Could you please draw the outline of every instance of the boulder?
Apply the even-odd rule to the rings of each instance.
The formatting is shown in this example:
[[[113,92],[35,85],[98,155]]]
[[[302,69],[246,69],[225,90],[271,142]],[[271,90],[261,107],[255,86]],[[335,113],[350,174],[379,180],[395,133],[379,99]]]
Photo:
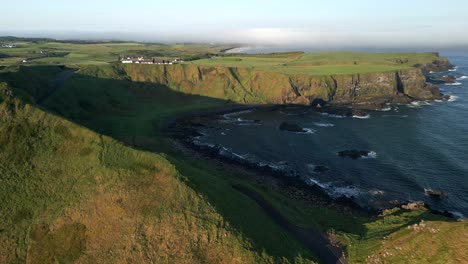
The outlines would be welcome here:
[[[352,159],[356,159],[364,157],[366,157],[369,155],[370,151],[363,150],[359,150],[354,149],[350,150],[346,150],[338,152],[338,156],[343,157],[348,157]]]
[[[444,75],[446,76],[438,77],[429,77],[428,76],[427,81],[434,84],[451,84],[456,82],[456,77],[451,75]]]
[[[425,203],[421,201],[417,201],[417,202],[408,203],[401,206],[403,209],[410,210],[419,210],[425,208]]]
[[[447,194],[444,192],[439,190],[431,189],[424,189],[425,194],[429,196],[434,198],[441,199],[447,197]]]
[[[307,131],[305,130],[297,124],[293,123],[282,122],[279,127],[280,130],[294,132],[300,132],[302,133]]]

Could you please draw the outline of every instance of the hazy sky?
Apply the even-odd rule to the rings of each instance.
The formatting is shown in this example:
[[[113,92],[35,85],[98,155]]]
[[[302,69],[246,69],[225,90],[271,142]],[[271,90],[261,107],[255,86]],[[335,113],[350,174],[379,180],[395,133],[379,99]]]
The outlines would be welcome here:
[[[301,0],[278,1],[274,0],[236,0],[232,1],[208,0],[185,1],[125,0],[82,0],[78,1],[58,0],[12,0],[1,3],[0,33],[21,36],[45,36],[61,38],[105,38],[168,42],[181,41],[208,42],[229,42],[259,44],[337,46],[356,46],[360,45],[389,47],[398,46],[429,46],[468,45],[468,0],[395,0],[391,1],[361,0],[353,1],[325,0],[321,1]]]

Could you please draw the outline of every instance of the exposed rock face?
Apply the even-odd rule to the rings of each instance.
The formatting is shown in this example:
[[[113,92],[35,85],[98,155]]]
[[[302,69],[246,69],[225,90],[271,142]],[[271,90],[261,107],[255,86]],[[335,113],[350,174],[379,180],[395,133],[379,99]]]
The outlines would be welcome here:
[[[439,199],[446,198],[447,196],[447,194],[439,190],[428,189],[424,189],[426,195],[430,196],[431,197]]]
[[[437,55],[438,59],[435,60],[430,63],[424,64],[419,64],[413,65],[418,68],[419,68],[426,74],[430,72],[446,72],[449,70],[454,68],[454,65],[451,64],[448,59],[441,57],[440,58],[438,53],[434,53]]]
[[[280,130],[294,132],[302,133],[307,132],[304,129],[297,124],[293,123],[282,122],[279,127]]]
[[[417,201],[417,202],[410,203],[402,205],[401,208],[408,210],[417,210],[424,209],[426,205],[425,204],[425,203],[421,201]]]
[[[445,76],[433,78],[427,78],[427,81],[436,84],[442,84],[449,83],[449,84],[457,82],[456,81],[456,77],[454,76],[449,75],[445,75]]]
[[[438,87],[426,84],[426,79],[421,69],[416,68],[389,72],[346,75],[321,76],[301,75],[290,75],[273,72],[267,72],[249,68],[234,68],[183,64],[181,65],[123,65],[118,71],[125,74],[131,81],[159,83],[181,92],[200,95],[229,100],[239,103],[260,104],[266,103],[277,104],[324,105],[323,103],[340,106],[350,106],[363,109],[382,109],[386,103],[408,103],[414,100],[424,100],[443,99]]]
[[[370,153],[370,151],[360,150],[352,149],[354,150],[346,150],[338,152],[338,156],[343,157],[348,157],[352,159],[356,159],[366,157],[368,157]]]

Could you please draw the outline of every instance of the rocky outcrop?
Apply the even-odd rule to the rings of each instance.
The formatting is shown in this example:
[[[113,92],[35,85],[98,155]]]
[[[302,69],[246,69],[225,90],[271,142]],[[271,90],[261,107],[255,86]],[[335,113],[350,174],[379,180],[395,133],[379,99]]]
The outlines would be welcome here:
[[[346,150],[338,152],[337,155],[341,157],[347,157],[352,159],[356,159],[360,158],[367,157],[370,155],[371,151],[363,150],[359,150],[354,149],[350,150]]]
[[[282,122],[279,127],[280,130],[284,131],[288,131],[292,132],[303,133],[307,131],[305,130],[297,124],[293,123]]]
[[[414,66],[422,70],[424,74],[426,74],[430,72],[446,72],[454,68],[454,64],[453,66],[448,59],[441,57],[440,57],[438,53],[435,53],[437,59],[436,59],[429,63],[419,64],[415,64]]]
[[[458,79],[454,76],[450,75],[443,75],[445,76],[437,77],[429,77],[428,76],[427,81],[434,84],[452,84],[456,82],[457,80]]]
[[[312,75],[290,75],[274,72],[270,72],[249,68],[238,68],[211,66],[203,66],[188,64],[180,65],[122,65],[118,72],[124,72],[129,80],[140,82],[148,82],[162,84],[181,92],[206,96],[228,100],[239,103],[254,104],[297,104],[302,105],[325,104],[365,109],[380,109],[389,103],[408,103],[414,100],[424,100],[443,99],[438,87],[426,84],[426,79],[421,69],[414,68],[388,72],[345,75],[316,76]]]

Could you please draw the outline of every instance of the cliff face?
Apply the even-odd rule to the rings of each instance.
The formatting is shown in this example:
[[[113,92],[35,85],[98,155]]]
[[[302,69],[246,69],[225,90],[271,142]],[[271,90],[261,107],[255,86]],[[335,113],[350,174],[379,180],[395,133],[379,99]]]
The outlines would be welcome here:
[[[131,81],[157,83],[165,85],[181,92],[231,100],[235,102],[255,104],[260,103],[283,104],[299,104],[308,105],[323,101],[330,104],[372,109],[380,108],[386,103],[406,103],[412,100],[424,100],[441,99],[442,95],[436,86],[428,86],[425,81],[425,77],[422,70],[416,68],[391,72],[328,76],[290,75],[272,72],[267,72],[246,68],[237,68],[202,66],[188,65],[125,65],[117,66],[120,73],[124,72]]]

